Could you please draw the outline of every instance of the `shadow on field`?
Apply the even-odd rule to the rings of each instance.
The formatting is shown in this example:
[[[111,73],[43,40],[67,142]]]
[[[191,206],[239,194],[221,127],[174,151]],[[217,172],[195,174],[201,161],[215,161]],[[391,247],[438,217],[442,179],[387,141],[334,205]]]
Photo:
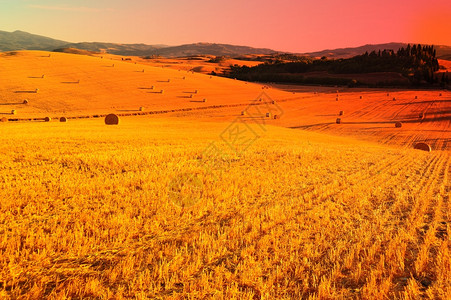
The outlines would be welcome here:
[[[23,102],[20,102],[16,103],[0,103],[0,105],[6,106],[9,105],[21,105],[25,103]]]
[[[307,129],[319,126],[324,126],[328,125],[337,124],[334,122],[329,122],[325,123],[320,123],[304,125],[300,126],[295,126],[289,127],[287,128],[294,129]]]
[[[438,103],[451,103],[451,100],[426,100],[424,101],[420,101],[405,103],[397,103],[393,105],[410,105],[421,104]]]

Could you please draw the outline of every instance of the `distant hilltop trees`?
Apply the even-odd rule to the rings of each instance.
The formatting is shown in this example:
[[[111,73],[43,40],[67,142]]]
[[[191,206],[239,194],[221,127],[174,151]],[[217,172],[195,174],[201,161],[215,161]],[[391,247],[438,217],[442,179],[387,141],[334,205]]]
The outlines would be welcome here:
[[[427,84],[438,84],[445,85],[449,84],[448,73],[438,74],[439,66],[434,46],[410,45],[403,47],[397,51],[391,50],[374,51],[346,59],[327,59],[325,56],[320,59],[314,59],[307,57],[295,57],[279,55],[272,60],[268,60],[263,64],[252,67],[233,65],[230,69],[228,76],[243,80],[300,83],[333,84],[339,84],[358,85],[359,81],[343,78],[338,78],[336,74],[359,74],[385,72],[393,72],[401,74],[403,77],[408,78],[407,82],[414,85]],[[315,77],[308,77],[310,72],[322,72],[326,74],[321,78]]]

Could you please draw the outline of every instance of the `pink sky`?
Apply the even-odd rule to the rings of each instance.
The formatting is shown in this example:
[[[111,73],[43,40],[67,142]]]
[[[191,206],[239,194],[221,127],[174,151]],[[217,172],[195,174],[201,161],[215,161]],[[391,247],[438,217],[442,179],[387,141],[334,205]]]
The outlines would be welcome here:
[[[451,0],[411,0],[382,0],[376,1],[354,0],[281,1],[251,0],[244,1],[200,0],[187,1],[177,0],[131,0],[99,0],[95,1],[83,0],[74,1],[64,0],[0,0],[0,29],[5,31],[22,30],[72,42],[95,41],[178,45],[187,43],[202,42],[225,43],[270,48],[282,51],[302,52],[360,45],[371,43],[404,42],[442,44],[451,45],[451,35],[448,31],[451,26]]]

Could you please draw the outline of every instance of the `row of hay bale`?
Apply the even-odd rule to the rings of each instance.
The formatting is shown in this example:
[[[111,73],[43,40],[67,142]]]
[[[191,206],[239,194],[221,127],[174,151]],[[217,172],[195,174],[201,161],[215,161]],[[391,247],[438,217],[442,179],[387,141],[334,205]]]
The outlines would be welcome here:
[[[273,115],[272,113],[268,112],[265,115],[266,119],[267,118],[279,119],[279,116],[276,114]],[[246,111],[242,111],[241,114],[242,116],[246,116],[247,114],[247,112]]]
[[[26,119],[24,120],[33,121],[40,121],[49,122],[53,119],[50,117],[43,117],[45,118],[40,118]],[[59,120],[61,122],[67,122],[68,119],[65,117],[60,117]],[[9,120],[8,118],[4,117],[3,116],[0,120],[2,122],[8,122]],[[19,121],[22,119],[11,119],[14,121]]]

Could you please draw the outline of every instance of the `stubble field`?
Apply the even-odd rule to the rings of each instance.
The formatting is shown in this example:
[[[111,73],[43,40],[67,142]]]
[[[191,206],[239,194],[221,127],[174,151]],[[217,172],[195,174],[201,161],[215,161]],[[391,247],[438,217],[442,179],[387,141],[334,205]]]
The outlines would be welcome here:
[[[121,76],[98,70],[105,61],[97,57],[78,57],[62,54],[53,74],[38,61],[49,58],[32,52],[15,59],[36,62],[35,70],[26,63],[17,71],[6,61],[0,76],[6,83],[0,90],[3,101],[18,103],[24,95],[16,92],[39,87],[39,93],[29,95],[29,106],[14,105],[18,115],[6,115],[11,104],[3,105],[6,118],[60,117],[91,116],[86,119],[71,119],[67,122],[11,121],[0,124],[0,283],[0,296],[7,298],[117,298],[196,299],[200,298],[233,299],[349,299],[419,298],[446,299],[451,295],[451,255],[449,203],[450,182],[449,127],[449,93],[436,91],[388,91],[398,99],[380,100],[387,91],[339,91],[338,102],[335,89],[327,88],[293,92],[290,87],[263,89],[275,102],[268,106],[259,101],[262,86],[184,72],[193,78],[173,82],[182,71],[146,67],[145,80],[137,82],[134,64],[116,61],[114,68],[121,68]],[[145,106],[147,111],[176,110],[165,113],[122,117],[119,126],[107,126],[94,114],[135,112],[138,106]],[[240,114],[243,110],[258,108],[280,113],[280,119],[262,119]],[[163,95],[144,93],[139,87],[161,84],[161,77],[172,78]],[[235,131],[244,128],[254,134],[248,144],[237,145]],[[183,92],[198,89],[209,102],[191,102]],[[434,149],[430,153],[412,149],[412,142],[429,140]],[[71,73],[80,91],[61,82]],[[334,124],[339,106],[344,107],[343,124]],[[427,119],[418,121],[414,115],[426,105]],[[45,78],[27,78],[42,68]],[[403,120],[403,128],[394,128],[394,120]],[[90,78],[92,82],[86,88],[81,85]],[[73,74],[68,66],[79,69]]]

